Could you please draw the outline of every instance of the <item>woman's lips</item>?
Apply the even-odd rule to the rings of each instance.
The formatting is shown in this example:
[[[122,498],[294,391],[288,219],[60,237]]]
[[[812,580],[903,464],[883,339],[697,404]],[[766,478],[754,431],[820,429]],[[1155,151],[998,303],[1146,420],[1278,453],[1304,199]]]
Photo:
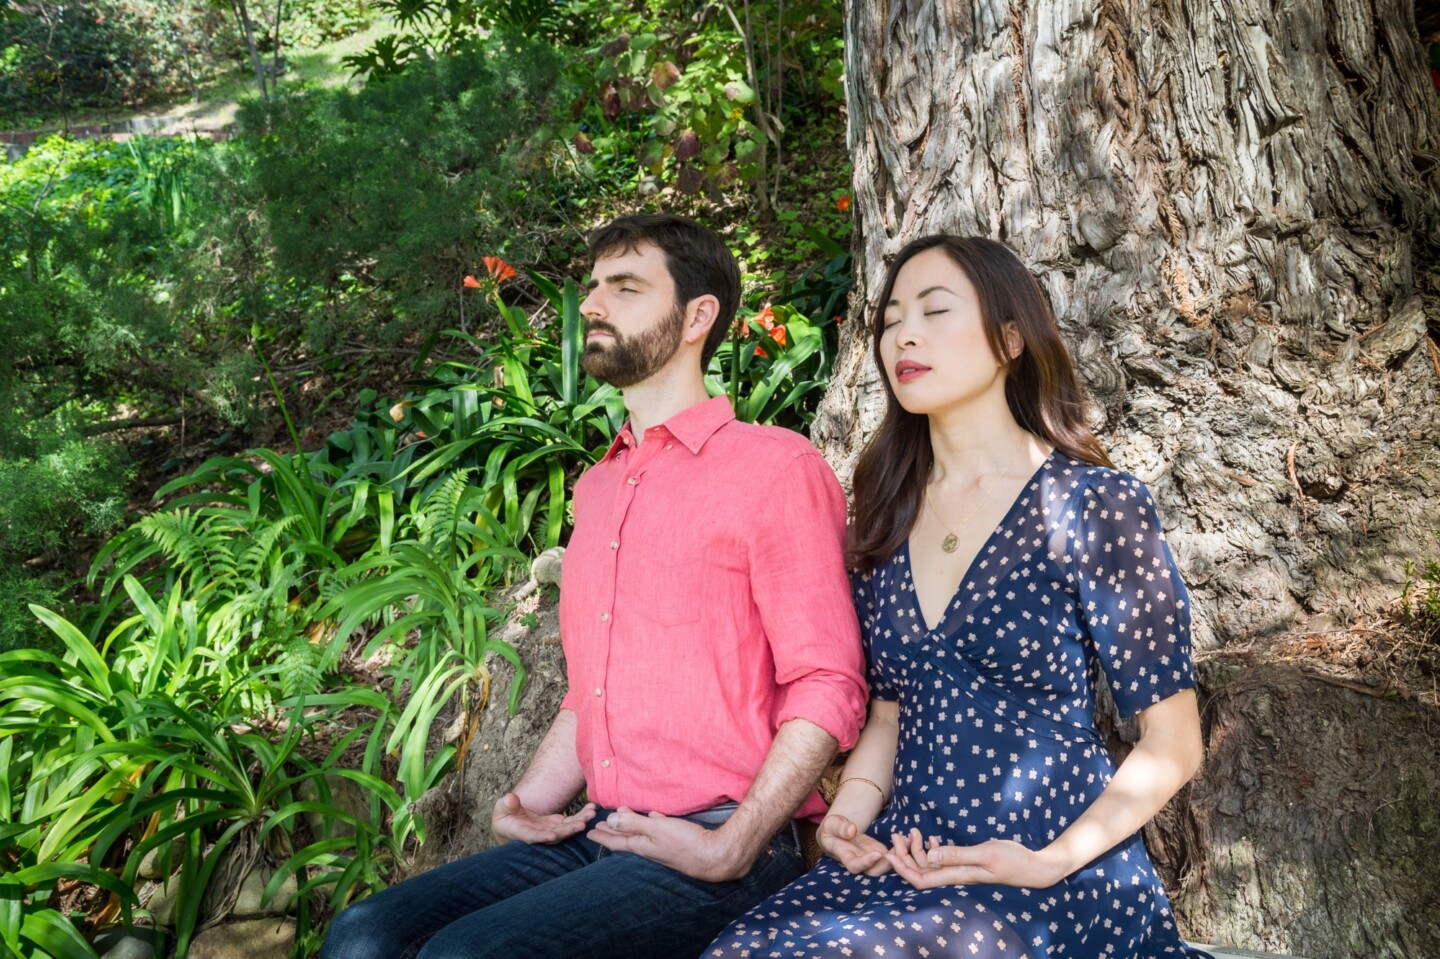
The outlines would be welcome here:
[[[930,368],[911,361],[902,361],[895,366],[896,380],[901,383],[906,383],[918,378],[925,373],[929,372]]]

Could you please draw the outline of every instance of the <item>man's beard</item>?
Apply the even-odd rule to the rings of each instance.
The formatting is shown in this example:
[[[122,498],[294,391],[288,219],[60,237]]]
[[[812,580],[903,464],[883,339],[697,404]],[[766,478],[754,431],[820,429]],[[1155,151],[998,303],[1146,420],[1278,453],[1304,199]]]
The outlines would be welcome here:
[[[601,340],[588,342],[582,358],[584,372],[620,389],[630,387],[651,377],[672,358],[680,346],[685,317],[683,309],[677,304],[656,326],[632,337],[624,337],[610,324],[602,320],[588,321],[585,328],[587,336],[593,330],[600,330],[610,334],[613,339],[607,344]]]

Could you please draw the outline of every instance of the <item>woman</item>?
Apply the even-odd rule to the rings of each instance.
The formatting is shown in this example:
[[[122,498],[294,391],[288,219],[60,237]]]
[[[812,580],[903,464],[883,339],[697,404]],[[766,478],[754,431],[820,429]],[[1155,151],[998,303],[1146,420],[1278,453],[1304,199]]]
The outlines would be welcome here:
[[[1034,279],[1009,249],[989,239],[932,236],[907,245],[891,267],[873,319],[875,361],[886,376],[888,413],[857,465],[850,557],[871,672],[871,715],[818,835],[826,856],[815,869],[730,926],[707,956],[1141,957],[1202,955],[1182,943],[1138,831],[1197,770],[1203,752],[1189,645],[1189,603],[1147,491],[1136,478],[1114,470],[1083,418],[1083,395],[1047,304]],[[1095,689],[1105,681],[1121,715],[1139,714],[1140,741],[1117,770],[1094,724]]]

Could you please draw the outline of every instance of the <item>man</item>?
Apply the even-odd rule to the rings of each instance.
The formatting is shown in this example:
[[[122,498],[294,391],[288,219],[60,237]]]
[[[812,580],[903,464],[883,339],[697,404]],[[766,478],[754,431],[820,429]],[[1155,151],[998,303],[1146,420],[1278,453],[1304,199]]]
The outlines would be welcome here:
[[[560,613],[570,690],[524,776],[493,808],[492,829],[503,845],[411,879],[350,907],[336,919],[323,959],[590,957],[686,959],[697,955],[727,923],[793,879],[803,868],[791,817],[819,818],[824,805],[813,787],[838,749],[854,745],[866,701],[857,626],[843,566],[844,499],[834,475],[806,439],[788,431],[739,423],[725,397],[708,398],[702,372],[728,331],[741,295],[738,265],[719,238],[682,217],[651,215],[620,219],[591,235],[592,279],[586,301],[586,371],[621,388],[631,419],[602,460],[582,477],[575,490],[575,528],[567,551]],[[579,812],[563,814],[583,787],[590,801]]]

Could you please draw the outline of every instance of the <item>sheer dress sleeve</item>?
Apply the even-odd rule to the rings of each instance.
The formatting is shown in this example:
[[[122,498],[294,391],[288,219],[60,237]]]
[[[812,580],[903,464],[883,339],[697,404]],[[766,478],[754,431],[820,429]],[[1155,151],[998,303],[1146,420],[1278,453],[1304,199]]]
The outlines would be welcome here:
[[[1195,684],[1191,652],[1190,599],[1163,533],[1153,498],[1142,482],[1127,474],[1106,471],[1097,476],[1081,491],[1077,532],[1072,548],[1080,600],[1080,622],[1104,672],[1120,716],[1129,717]]]
[[[866,676],[870,699],[896,702],[899,698],[898,691],[888,678],[883,667],[878,662],[875,649],[876,620],[878,613],[874,596],[872,579],[876,572],[872,570],[867,572],[852,571],[850,575],[853,599],[859,621],[863,649],[865,654]]]

